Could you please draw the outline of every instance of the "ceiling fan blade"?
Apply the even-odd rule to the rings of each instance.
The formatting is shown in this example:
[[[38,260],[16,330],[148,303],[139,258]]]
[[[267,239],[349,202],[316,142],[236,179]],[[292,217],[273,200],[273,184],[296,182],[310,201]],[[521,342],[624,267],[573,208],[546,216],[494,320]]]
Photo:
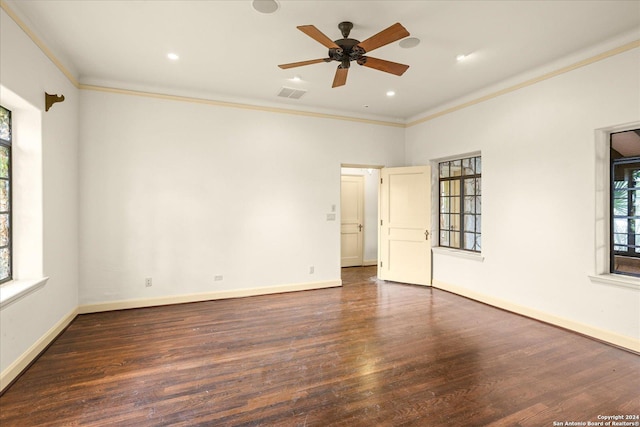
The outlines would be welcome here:
[[[349,68],[344,68],[343,69],[341,65],[337,68],[333,83],[332,88],[342,86],[346,84],[347,76]]]
[[[296,27],[304,33],[328,48],[340,48],[337,44],[328,37],[314,26],[312,25],[305,25],[301,26]]]
[[[366,51],[364,52],[369,52],[373,50],[411,35],[400,23],[397,23],[359,43],[358,45]]]
[[[323,59],[318,59],[303,61],[293,63],[281,64],[277,66],[281,68],[282,69],[287,69],[302,66],[314,64],[322,62],[329,62],[332,60],[329,58],[321,58]]]
[[[362,57],[362,59],[367,59],[364,61],[359,61],[358,63],[364,66],[396,75],[400,76],[410,67],[407,65],[394,62],[371,57]]]

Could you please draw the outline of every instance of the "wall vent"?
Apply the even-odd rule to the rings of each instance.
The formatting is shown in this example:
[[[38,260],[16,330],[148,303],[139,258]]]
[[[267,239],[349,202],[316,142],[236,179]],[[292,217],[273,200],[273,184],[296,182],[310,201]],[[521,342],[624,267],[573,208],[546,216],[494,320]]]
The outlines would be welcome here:
[[[278,94],[279,97],[282,97],[294,99],[298,99],[302,97],[306,92],[306,90],[294,89],[295,88],[282,87],[282,88]]]

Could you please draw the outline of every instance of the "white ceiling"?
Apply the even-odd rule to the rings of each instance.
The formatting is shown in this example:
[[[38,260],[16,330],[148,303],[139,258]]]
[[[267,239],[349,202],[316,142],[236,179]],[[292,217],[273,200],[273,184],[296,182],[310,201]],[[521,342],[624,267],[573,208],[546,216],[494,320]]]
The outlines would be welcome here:
[[[403,122],[453,100],[613,39],[636,37],[640,27],[640,1],[591,0],[549,1],[326,1],[278,0],[279,10],[271,14],[261,14],[253,9],[251,0],[212,1],[22,0],[6,0],[7,4],[82,83],[129,89],[150,90],[161,93],[194,96],[215,100],[241,102]],[[376,50],[371,56],[410,65],[409,70],[400,77],[352,64],[346,86],[331,89],[337,62],[323,63],[287,70],[278,69],[277,64],[327,57],[327,49],[297,29],[298,25],[312,24],[333,40],[342,38],[336,25],[345,19],[354,23],[350,38],[363,40],[398,21],[422,42],[415,48],[404,49],[396,42]],[[308,90],[300,100],[276,97],[283,86]],[[174,62],[167,59],[167,52],[176,52],[181,58]],[[457,54],[471,54],[465,62],[456,62]],[[385,96],[388,89],[398,93],[392,99]],[[296,74],[302,78],[301,82],[289,81]]]

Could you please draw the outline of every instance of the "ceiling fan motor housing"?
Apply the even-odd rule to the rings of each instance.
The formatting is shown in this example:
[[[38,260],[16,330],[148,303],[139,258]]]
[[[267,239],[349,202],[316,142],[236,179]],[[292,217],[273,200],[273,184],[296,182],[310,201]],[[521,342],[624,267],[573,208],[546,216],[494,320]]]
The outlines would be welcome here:
[[[349,68],[349,61],[358,61],[360,64],[361,57],[366,53],[364,49],[359,46],[360,41],[348,37],[353,26],[351,22],[346,21],[340,23],[338,26],[342,34],[343,38],[333,42],[340,47],[338,48],[329,48],[329,58],[342,63],[341,64],[340,68]]]
[[[329,48],[329,57],[334,60],[341,62],[348,61],[357,61],[367,52],[359,46],[357,46],[360,42],[359,40],[348,38],[345,38],[333,41],[341,48]]]

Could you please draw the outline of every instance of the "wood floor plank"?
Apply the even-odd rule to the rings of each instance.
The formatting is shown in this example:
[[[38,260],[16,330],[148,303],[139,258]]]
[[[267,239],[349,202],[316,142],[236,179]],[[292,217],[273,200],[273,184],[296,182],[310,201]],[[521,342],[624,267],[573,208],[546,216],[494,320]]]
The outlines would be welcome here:
[[[489,425],[552,426],[554,421],[596,421],[600,414],[640,414],[639,394],[640,356],[552,326],[486,306],[443,291],[375,280],[375,267],[343,269],[343,287],[283,294],[81,315],[0,398],[0,426],[5,427],[78,425],[193,426],[393,426],[404,425],[427,426]]]

